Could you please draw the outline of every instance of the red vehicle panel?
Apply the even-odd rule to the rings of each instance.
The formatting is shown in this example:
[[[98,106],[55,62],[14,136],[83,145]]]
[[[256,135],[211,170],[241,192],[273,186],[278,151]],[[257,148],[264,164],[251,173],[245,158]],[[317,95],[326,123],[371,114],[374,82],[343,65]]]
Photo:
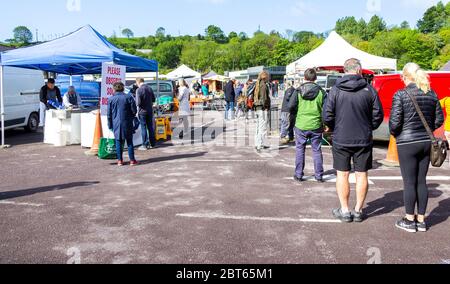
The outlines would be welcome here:
[[[385,120],[383,125],[375,134],[375,140],[389,140],[389,134],[388,123],[392,105],[393,97],[397,91],[405,87],[400,75],[396,74],[397,75],[376,75],[373,80],[372,84],[377,91],[382,102],[385,113]],[[450,72],[431,72],[430,74],[431,87],[437,94],[439,98],[450,97]],[[438,132],[438,136],[442,136],[441,132],[443,132],[442,129]]]

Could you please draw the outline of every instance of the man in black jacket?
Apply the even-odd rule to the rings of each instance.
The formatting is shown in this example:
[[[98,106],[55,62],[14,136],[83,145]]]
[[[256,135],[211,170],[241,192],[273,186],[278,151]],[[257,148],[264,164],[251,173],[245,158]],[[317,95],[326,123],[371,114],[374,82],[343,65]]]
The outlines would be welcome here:
[[[52,77],[47,80],[47,84],[42,87],[40,91],[40,125],[38,126],[42,127],[45,126],[45,111],[49,109],[54,108],[50,103],[49,105],[49,101],[52,101],[61,105],[63,104],[63,100],[62,98],[60,89],[56,86],[55,85],[55,81]]]
[[[146,84],[143,78],[138,78],[136,81],[137,86],[139,87],[136,92],[136,101],[138,113],[139,121],[141,126],[142,134],[143,146],[138,150],[143,151],[156,147],[156,140],[154,128],[153,109],[153,105],[156,100],[154,93],[151,87]]]
[[[333,132],[333,147],[334,167],[337,172],[337,189],[341,205],[341,208],[333,210],[333,215],[343,222],[362,222],[364,217],[362,211],[368,192],[368,171],[372,169],[373,153],[373,131],[379,128],[384,118],[383,109],[376,90],[362,77],[362,67],[360,61],[356,59],[350,59],[345,62],[344,68],[346,75],[338,81],[336,85],[329,94],[323,115],[325,125]],[[352,168],[350,163],[353,158],[356,173],[357,183],[356,189],[357,193],[357,203],[352,213],[350,210],[349,204],[350,190],[349,176]]]
[[[233,118],[235,102],[236,98],[235,89],[235,80],[231,80],[226,84],[225,91],[225,97],[226,105],[225,116],[225,120],[232,120]]]
[[[295,93],[295,88],[293,87],[293,83],[289,81],[285,84],[287,84],[287,89],[284,96],[281,113],[281,131],[280,129],[281,137],[281,144],[288,144],[289,142],[294,140],[294,129],[296,116],[295,111],[291,111],[289,106],[292,98]]]

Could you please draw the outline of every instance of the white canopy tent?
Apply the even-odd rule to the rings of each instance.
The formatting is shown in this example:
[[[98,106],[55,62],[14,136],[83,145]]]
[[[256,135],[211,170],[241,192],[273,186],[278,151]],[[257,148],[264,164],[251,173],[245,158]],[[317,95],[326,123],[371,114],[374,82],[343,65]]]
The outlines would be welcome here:
[[[199,79],[201,78],[201,74],[198,72],[197,72],[185,65],[181,65],[180,67],[164,76],[164,77],[172,80],[184,78],[192,78]]]
[[[446,65],[442,67],[440,71],[450,71],[450,60]]]
[[[397,70],[397,60],[395,59],[386,58],[373,55],[360,50],[354,47],[333,30],[323,44],[303,57],[287,66],[287,74],[292,75],[304,71],[309,68],[332,67],[342,66],[347,59],[354,58],[361,60],[364,69],[373,70]]]

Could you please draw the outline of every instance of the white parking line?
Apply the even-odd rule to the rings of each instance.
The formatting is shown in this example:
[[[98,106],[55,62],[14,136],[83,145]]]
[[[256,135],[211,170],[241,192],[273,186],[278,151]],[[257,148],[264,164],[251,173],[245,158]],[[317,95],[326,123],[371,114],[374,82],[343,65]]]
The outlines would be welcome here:
[[[27,203],[23,203],[10,201],[0,201],[0,205],[9,205],[22,206],[39,207],[44,206],[44,204]]]
[[[219,163],[241,163],[239,162],[246,163],[253,163],[264,162],[268,162],[268,160],[228,160],[226,159],[220,160],[216,159],[218,160],[185,160],[189,162],[202,163],[212,163],[216,162]]]
[[[325,183],[335,183],[337,182],[337,178],[336,175],[326,175],[322,178],[324,178]],[[351,174],[349,178],[350,185],[351,184],[356,184],[356,176],[355,174]],[[315,177],[311,176],[309,176],[304,178],[306,182],[311,182],[315,181]],[[293,177],[287,177],[283,179],[286,180],[294,180]],[[370,185],[374,185],[374,181],[373,183],[369,178],[369,183]]]
[[[370,180],[381,181],[401,181],[404,179],[400,176],[380,176],[378,177],[370,177]],[[429,181],[450,181],[450,177],[448,176],[428,176],[427,179]]]
[[[184,214],[176,214],[177,217],[189,218],[206,219],[212,219],[210,220],[219,219],[225,220],[248,221],[253,221],[274,222],[297,223],[342,223],[338,220],[332,219],[317,219],[299,218],[299,219],[287,217],[282,218],[272,217],[265,217],[243,216],[238,216],[217,214],[211,213],[212,214],[204,213],[186,213]]]
[[[374,181],[403,181],[403,178],[400,176],[379,176],[377,177],[369,177],[369,184],[371,185],[375,185]],[[431,176],[427,177],[427,182],[436,181],[450,181],[450,177],[448,176]],[[337,176],[333,175],[328,175],[323,177],[326,183],[336,183]],[[351,184],[356,184],[356,176],[355,174],[351,174],[349,180]],[[305,177],[305,181],[315,181],[315,177]],[[291,177],[287,177],[283,179],[286,180],[293,180],[293,178]]]

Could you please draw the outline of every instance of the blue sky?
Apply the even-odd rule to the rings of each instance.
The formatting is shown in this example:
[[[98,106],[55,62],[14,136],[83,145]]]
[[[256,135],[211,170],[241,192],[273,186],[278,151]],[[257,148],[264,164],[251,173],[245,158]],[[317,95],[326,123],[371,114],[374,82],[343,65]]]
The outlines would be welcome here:
[[[324,0],[204,0],[54,0],[4,0],[2,4],[2,12],[0,30],[0,40],[11,38],[13,27],[20,25],[28,26],[35,34],[37,28],[40,39],[46,39],[71,32],[89,23],[101,33],[110,36],[115,31],[119,34],[121,29],[127,27],[133,30],[136,36],[154,34],[157,28],[161,26],[166,28],[167,32],[173,35],[184,34],[194,35],[204,32],[205,27],[210,24],[215,24],[221,27],[227,33],[234,31],[243,31],[251,35],[261,25],[262,30],[268,32],[274,29],[279,31],[292,30],[311,30],[317,32],[327,31],[333,28],[336,20],[341,17],[350,16],[369,18],[372,14],[377,14],[383,17],[389,25],[400,24],[404,19],[414,25],[428,7],[438,2],[437,0],[344,0],[338,1]]]

